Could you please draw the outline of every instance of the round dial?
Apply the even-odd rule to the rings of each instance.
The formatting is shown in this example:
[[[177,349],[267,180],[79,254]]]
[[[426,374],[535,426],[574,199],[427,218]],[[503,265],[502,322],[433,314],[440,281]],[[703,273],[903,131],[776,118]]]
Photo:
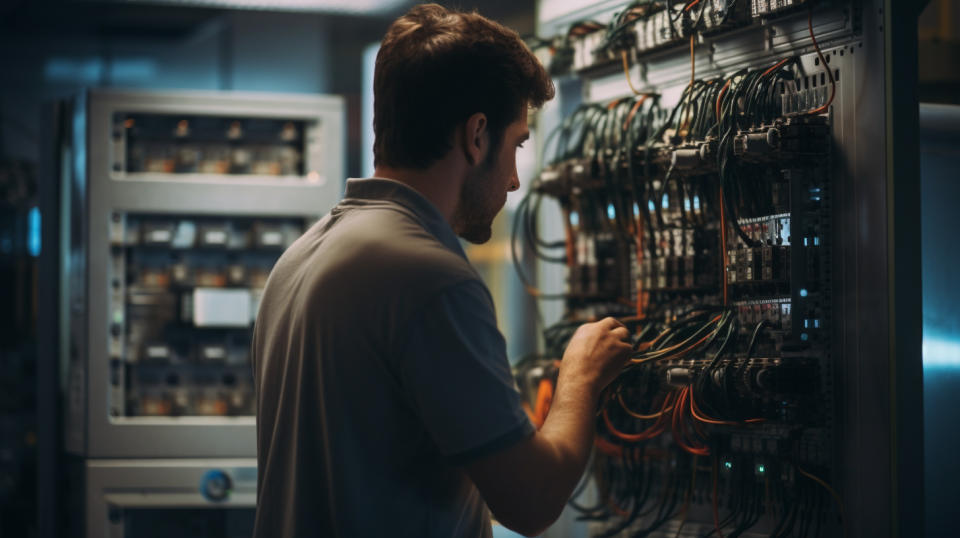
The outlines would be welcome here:
[[[228,498],[232,489],[232,482],[228,474],[224,471],[215,469],[207,472],[203,475],[200,484],[200,492],[207,500],[214,501],[222,501]]]

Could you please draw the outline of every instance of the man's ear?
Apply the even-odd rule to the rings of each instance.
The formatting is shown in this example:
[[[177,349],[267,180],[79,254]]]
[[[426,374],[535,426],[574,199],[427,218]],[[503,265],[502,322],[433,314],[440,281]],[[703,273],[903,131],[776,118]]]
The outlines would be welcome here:
[[[478,112],[470,116],[465,123],[463,133],[463,147],[465,156],[469,164],[475,166],[483,161],[489,148],[489,126],[485,114]]]

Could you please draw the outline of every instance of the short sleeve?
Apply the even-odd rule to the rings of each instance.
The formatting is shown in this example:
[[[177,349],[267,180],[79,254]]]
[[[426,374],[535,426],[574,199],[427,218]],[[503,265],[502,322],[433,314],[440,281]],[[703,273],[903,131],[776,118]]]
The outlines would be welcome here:
[[[535,431],[521,405],[521,398],[514,381],[506,355],[505,342],[497,327],[491,297],[482,282],[470,280],[454,285],[426,304],[409,322],[400,364],[402,384],[425,428],[441,452],[452,464],[463,464],[505,448],[531,435]]]

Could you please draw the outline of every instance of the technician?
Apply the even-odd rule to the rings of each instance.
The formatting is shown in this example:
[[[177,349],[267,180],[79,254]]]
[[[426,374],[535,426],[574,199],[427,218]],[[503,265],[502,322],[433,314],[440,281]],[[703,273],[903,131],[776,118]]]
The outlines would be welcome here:
[[[285,252],[271,273],[262,298],[251,347],[257,392],[258,492],[255,537],[352,536],[470,537],[491,535],[489,508],[502,525],[527,535],[538,534],[555,521],[584,470],[593,440],[595,412],[600,392],[622,368],[631,349],[626,328],[611,318],[579,327],[564,354],[553,405],[543,427],[537,432],[522,410],[488,290],[466,258],[456,236],[481,244],[490,238],[492,220],[505,203],[507,192],[518,189],[515,152],[528,136],[527,109],[554,97],[554,88],[543,67],[515,32],[474,13],[453,12],[437,5],[418,5],[393,23],[383,39],[375,64],[375,178],[348,180],[344,199]]]

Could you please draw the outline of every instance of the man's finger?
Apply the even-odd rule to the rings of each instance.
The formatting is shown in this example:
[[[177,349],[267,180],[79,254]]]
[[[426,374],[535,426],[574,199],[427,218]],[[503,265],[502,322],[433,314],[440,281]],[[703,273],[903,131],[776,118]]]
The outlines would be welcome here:
[[[624,340],[629,338],[630,334],[628,329],[623,326],[614,328],[611,332],[615,334],[614,335],[618,337],[619,340]]]
[[[625,327],[620,321],[615,318],[611,317],[607,317],[602,321],[607,324],[613,328],[618,327]]]

